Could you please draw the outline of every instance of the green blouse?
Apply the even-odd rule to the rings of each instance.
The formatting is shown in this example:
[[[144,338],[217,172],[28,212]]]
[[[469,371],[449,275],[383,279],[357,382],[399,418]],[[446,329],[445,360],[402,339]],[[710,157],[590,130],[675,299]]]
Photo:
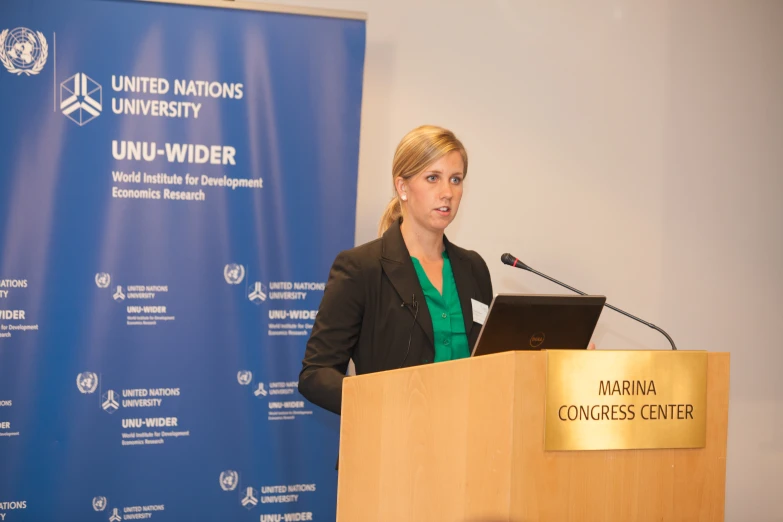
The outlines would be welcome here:
[[[450,261],[445,250],[442,255],[444,260],[442,273],[443,283],[443,292],[442,296],[431,283],[418,259],[411,256],[420,284],[423,290],[426,302],[433,324],[435,357],[434,362],[446,361],[469,357],[470,353],[464,323],[462,311]]]

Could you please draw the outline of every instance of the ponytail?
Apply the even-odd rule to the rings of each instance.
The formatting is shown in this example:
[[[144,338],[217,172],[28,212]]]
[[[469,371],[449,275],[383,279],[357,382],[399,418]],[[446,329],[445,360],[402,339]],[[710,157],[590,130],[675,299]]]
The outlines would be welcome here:
[[[397,220],[401,217],[402,213],[401,205],[399,199],[395,196],[386,207],[379,224],[378,235],[382,236],[389,227]]]

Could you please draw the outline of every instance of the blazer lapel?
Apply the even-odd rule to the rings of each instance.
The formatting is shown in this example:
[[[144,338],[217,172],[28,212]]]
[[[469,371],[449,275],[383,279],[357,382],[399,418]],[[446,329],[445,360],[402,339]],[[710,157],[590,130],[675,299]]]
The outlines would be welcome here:
[[[451,265],[453,274],[458,293],[464,321],[466,335],[469,337],[474,323],[471,299],[474,297],[474,279],[472,273],[472,269],[469,261],[461,256],[453,247],[444,236],[444,240]]]
[[[414,296],[418,309],[416,320],[424,331],[432,346],[434,347],[434,334],[432,321],[419,280],[401,234],[399,221],[397,221],[385,232],[382,238],[383,252],[381,260],[382,267],[403,303],[410,304]],[[414,311],[409,308],[413,316]]]

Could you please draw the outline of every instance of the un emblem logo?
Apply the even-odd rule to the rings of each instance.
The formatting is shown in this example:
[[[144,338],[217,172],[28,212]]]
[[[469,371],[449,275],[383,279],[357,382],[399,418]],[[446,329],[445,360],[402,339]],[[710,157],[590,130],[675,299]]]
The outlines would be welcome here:
[[[228,284],[236,285],[242,282],[244,278],[245,274],[245,269],[243,265],[235,264],[236,263],[231,263],[224,266],[224,275],[225,279]]]
[[[225,491],[231,491],[235,490],[238,484],[238,473],[232,470],[228,470],[220,473],[220,484],[221,488]]]
[[[0,32],[0,61],[10,73],[20,75],[24,74],[28,76],[39,74],[45,65],[48,55],[48,46],[45,36],[40,32],[35,32],[21,26],[10,31],[7,29]]]
[[[94,497],[92,503],[93,509],[96,511],[102,511],[106,508],[107,504],[107,498],[103,496],[97,496],[99,497]]]
[[[252,372],[250,371],[239,371],[237,374],[237,379],[240,385],[249,385],[252,380]]]
[[[98,288],[102,288],[102,289],[106,288],[110,285],[111,279],[110,274],[106,273],[97,273],[95,277],[95,282]]]
[[[88,394],[94,393],[97,388],[98,384],[98,377],[95,373],[91,372],[82,372],[77,375],[76,383],[78,388],[81,393]]]

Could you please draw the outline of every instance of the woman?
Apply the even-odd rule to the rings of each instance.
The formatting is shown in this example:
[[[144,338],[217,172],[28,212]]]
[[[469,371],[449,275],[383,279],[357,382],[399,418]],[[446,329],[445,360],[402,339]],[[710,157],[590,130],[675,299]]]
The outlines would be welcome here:
[[[396,195],[389,204],[381,221],[378,239],[339,254],[332,267],[311,336],[308,342],[299,381],[299,391],[313,403],[340,414],[342,386],[349,360],[353,359],[358,374],[468,357],[478,336],[480,325],[473,322],[472,299],[488,306],[493,296],[489,270],[480,255],[450,243],[444,233],[458,211],[468,164],[467,151],[451,131],[435,126],[422,126],[408,133],[398,145],[393,161],[392,172]]]

